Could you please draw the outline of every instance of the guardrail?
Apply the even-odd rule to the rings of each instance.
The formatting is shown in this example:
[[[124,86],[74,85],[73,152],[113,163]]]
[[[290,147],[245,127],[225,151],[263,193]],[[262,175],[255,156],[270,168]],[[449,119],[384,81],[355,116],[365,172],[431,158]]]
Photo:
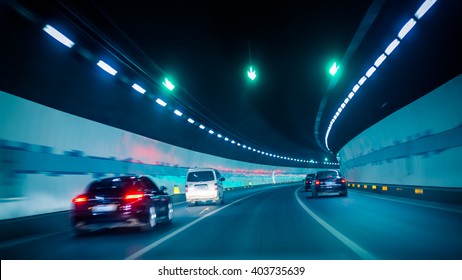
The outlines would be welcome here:
[[[420,186],[399,185],[393,184],[379,184],[360,182],[348,182],[347,185],[349,189],[358,190],[371,193],[379,194],[409,198],[442,203],[462,205],[462,188],[444,187]]]

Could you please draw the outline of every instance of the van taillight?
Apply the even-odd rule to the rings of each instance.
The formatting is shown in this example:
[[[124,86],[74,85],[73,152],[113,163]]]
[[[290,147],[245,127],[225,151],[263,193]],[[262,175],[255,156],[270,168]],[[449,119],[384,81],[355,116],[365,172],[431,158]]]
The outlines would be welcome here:
[[[83,203],[89,200],[88,199],[85,195],[80,195],[72,199],[72,202],[77,204],[79,203]]]
[[[188,192],[188,187],[189,186],[185,185],[185,192]]]
[[[315,183],[315,185],[319,186],[321,183],[319,180],[316,180]]]
[[[342,178],[341,181],[342,184],[345,184],[346,183],[346,179]]]

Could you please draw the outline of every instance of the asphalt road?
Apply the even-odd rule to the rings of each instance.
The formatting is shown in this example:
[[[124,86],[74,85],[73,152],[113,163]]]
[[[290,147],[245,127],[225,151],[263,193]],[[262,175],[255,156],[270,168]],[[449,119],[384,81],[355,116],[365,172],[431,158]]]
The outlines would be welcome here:
[[[226,192],[224,204],[187,207],[185,202],[174,205],[174,221],[170,224],[158,224],[153,232],[141,232],[135,229],[124,229],[104,230],[84,236],[76,236],[70,227],[63,230],[11,240],[0,241],[0,259],[5,260],[116,260],[135,259],[158,260],[353,260],[368,259],[391,260],[462,260],[462,208],[446,205],[367,194],[350,189],[348,197],[326,196],[315,199],[299,184],[279,185],[265,188]]]

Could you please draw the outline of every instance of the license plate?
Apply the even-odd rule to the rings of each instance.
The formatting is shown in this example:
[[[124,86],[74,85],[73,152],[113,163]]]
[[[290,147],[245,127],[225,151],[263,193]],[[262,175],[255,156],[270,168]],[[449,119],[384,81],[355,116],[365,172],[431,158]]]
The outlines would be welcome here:
[[[92,207],[92,212],[112,212],[117,210],[117,205],[115,204],[107,204],[103,205],[97,205]]]

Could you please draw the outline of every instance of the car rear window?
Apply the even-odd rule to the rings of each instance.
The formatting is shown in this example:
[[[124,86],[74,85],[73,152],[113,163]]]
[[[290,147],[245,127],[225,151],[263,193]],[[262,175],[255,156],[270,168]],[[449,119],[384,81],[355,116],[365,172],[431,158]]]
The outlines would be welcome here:
[[[133,186],[133,180],[129,179],[115,178],[115,179],[96,181],[90,184],[88,188],[88,193],[92,193],[113,192],[125,190]]]
[[[197,171],[193,172],[190,172],[187,177],[187,181],[189,182],[193,182],[210,181],[214,180],[214,175],[212,171]]]
[[[317,177],[318,179],[321,178],[334,178],[338,176],[339,176],[337,172],[335,171],[321,171],[317,173]]]

